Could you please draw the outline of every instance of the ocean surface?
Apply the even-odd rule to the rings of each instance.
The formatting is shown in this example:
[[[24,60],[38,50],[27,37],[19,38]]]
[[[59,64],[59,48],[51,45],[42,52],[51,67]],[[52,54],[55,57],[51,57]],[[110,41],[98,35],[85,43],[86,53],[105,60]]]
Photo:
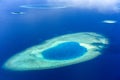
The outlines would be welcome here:
[[[82,8],[82,9],[70,7],[59,7],[54,9],[50,9],[47,5],[47,9],[31,8],[24,8],[18,7],[24,3],[15,1],[17,2],[15,4],[14,0],[2,0],[0,4],[0,80],[120,80],[120,12],[106,11],[103,12],[92,9],[86,9]],[[68,34],[76,33],[79,32],[94,32],[100,34],[104,36],[109,40],[109,44],[106,49],[101,53],[103,54],[94,59],[88,61],[73,65],[54,69],[43,70],[25,71],[14,71],[6,70],[2,68],[3,64],[12,56],[28,48],[38,44],[42,44],[44,41],[61,35]],[[46,6],[42,6],[42,7],[46,8]],[[112,21],[114,22],[109,22]]]

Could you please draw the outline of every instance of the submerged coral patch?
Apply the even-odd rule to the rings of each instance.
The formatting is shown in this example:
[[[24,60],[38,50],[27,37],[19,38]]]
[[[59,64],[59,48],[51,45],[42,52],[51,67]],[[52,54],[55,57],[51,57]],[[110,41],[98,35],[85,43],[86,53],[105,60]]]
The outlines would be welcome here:
[[[104,20],[103,23],[109,24],[113,24],[118,22],[115,20]]]
[[[47,3],[45,4],[33,4],[21,5],[20,7],[24,8],[35,9],[53,9],[66,8],[68,6],[63,4],[57,4]]]
[[[23,15],[25,13],[23,12],[11,12],[11,14],[18,15]]]
[[[81,33],[68,34],[56,37],[48,40],[43,44],[39,44],[29,48],[24,51],[21,52],[15,55],[9,59],[8,60],[3,66],[4,69],[14,70],[18,71],[31,70],[37,70],[50,69],[57,68],[70,65],[79,63],[93,59],[102,54],[101,51],[102,50],[108,45],[108,41],[104,36],[91,32],[79,32]],[[55,53],[56,52],[58,53]]]

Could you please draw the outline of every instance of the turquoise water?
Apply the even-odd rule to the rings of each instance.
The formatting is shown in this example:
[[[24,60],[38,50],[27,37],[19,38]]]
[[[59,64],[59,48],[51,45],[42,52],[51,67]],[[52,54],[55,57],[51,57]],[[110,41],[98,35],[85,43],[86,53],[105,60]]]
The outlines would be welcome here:
[[[79,57],[83,55],[87,52],[87,49],[79,45],[79,43],[75,42],[64,42],[66,43],[62,43],[52,48],[48,49],[42,53],[42,54],[45,59],[56,60],[62,60],[73,59]]]

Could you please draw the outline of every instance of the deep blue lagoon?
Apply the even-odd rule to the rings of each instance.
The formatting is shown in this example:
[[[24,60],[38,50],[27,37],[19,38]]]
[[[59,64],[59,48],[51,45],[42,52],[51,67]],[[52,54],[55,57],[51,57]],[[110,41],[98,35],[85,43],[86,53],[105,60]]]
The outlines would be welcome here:
[[[47,51],[43,51],[43,53],[42,53],[44,58],[47,59],[53,60],[51,59],[56,60],[62,60],[73,59],[78,57],[81,56],[87,52],[87,49],[81,46],[80,45],[79,43],[75,42],[64,42],[66,43],[62,43],[58,45],[55,47],[45,50]]]

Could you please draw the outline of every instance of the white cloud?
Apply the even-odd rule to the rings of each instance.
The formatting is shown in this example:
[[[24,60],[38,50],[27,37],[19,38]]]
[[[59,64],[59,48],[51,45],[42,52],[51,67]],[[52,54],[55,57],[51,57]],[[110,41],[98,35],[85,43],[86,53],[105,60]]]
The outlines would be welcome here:
[[[102,10],[100,11],[109,10],[113,10],[117,11],[118,7],[119,4],[120,6],[120,1],[118,0],[48,0],[49,3],[60,4],[60,3],[70,6],[80,8],[93,9]]]

